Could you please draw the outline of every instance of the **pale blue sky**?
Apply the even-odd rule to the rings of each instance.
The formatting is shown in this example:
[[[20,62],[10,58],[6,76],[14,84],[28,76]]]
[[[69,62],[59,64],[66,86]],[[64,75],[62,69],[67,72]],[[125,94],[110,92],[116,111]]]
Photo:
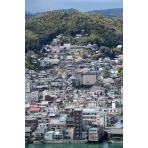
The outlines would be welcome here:
[[[67,9],[72,8],[76,9],[80,11],[85,11],[98,10],[102,9],[117,8],[123,8],[123,0],[25,0],[25,10],[26,10],[33,13],[40,12],[55,10],[62,9]]]

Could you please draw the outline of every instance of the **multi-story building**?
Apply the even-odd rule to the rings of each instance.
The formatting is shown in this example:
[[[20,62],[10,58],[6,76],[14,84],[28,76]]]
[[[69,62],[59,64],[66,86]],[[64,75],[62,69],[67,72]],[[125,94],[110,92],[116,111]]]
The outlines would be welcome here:
[[[97,114],[97,123],[105,128],[107,125],[107,119],[108,113],[107,112],[99,111]]]
[[[103,135],[103,126],[97,126],[99,127],[94,127],[89,129],[88,134],[88,141],[96,141],[100,140],[100,139]]]
[[[93,120],[92,119],[96,120],[97,118],[97,116],[98,110],[94,109],[86,108],[88,109],[83,109],[83,120],[91,120],[89,119]]]
[[[38,120],[34,118],[26,118],[25,121],[25,127],[31,127],[32,130],[36,130],[38,125]]]
[[[25,91],[26,93],[30,93],[32,89],[32,85],[31,81],[27,80],[25,80]]]
[[[74,111],[74,127],[75,125],[74,134],[74,139],[77,140],[82,140],[82,129],[83,121],[82,117],[83,113],[83,109],[81,108],[75,108]]]
[[[98,141],[98,128],[93,128],[95,127],[91,128],[90,127],[88,134],[88,140],[91,141]]]
[[[72,117],[67,117],[66,123],[67,127],[74,127],[74,118]]]
[[[91,85],[94,85],[96,83],[97,79],[97,73],[95,72],[84,72],[82,73],[81,74],[81,79],[80,80],[82,85],[87,85],[85,86],[89,85],[87,86]]]

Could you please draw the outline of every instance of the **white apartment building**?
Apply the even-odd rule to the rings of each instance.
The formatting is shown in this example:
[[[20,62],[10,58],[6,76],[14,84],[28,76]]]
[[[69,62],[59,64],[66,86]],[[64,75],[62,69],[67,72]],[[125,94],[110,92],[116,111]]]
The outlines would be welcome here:
[[[87,140],[92,141],[98,141],[98,128],[90,128],[89,131],[88,137],[89,139]]]
[[[94,108],[90,109],[92,108],[87,108],[83,109],[83,120],[87,120],[92,119],[96,120],[97,118],[98,109],[92,109]]]

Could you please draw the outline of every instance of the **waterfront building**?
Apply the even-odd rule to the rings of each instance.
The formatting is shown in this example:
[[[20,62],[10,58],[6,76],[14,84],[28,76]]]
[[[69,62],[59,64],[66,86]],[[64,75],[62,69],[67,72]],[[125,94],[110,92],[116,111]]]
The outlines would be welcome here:
[[[88,141],[96,141],[96,142],[102,138],[104,132],[103,127],[104,126],[99,126],[91,128],[90,128],[88,132]]]
[[[54,131],[47,131],[49,132],[45,132],[44,135],[44,140],[50,141],[48,140],[53,140],[53,137]]]
[[[83,113],[83,109],[81,108],[75,108],[74,111],[74,127],[75,125],[74,134],[74,139],[77,140],[82,140],[82,131],[83,121],[82,117]]]

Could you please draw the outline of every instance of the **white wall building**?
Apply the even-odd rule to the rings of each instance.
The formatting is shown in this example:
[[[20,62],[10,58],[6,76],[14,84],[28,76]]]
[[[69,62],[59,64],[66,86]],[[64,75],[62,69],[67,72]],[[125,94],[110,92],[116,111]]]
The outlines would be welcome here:
[[[37,129],[43,128],[47,129],[47,124],[45,123],[39,123]]]
[[[123,86],[121,86],[121,94],[123,94]]]
[[[92,141],[98,141],[98,128],[90,128],[89,131],[88,137],[89,139],[87,140]]]
[[[116,101],[113,100],[112,103],[112,108],[115,109],[116,107]]]
[[[43,93],[43,100],[45,100],[45,96],[50,94],[49,91],[50,90],[44,90]]]
[[[25,80],[25,91],[26,93],[30,93],[32,89],[32,82],[28,80]]]
[[[102,126],[105,127],[107,126],[107,112],[105,112],[99,111],[97,115],[97,123]]]
[[[48,108],[49,116],[55,116],[56,115],[58,110],[57,106],[52,106],[54,107],[50,107]]]
[[[97,115],[98,111],[97,109],[93,109],[87,108],[88,109],[83,109],[83,120],[87,120],[92,119],[96,120],[97,119]]]
[[[45,133],[44,136],[44,140],[50,141],[48,140],[53,140],[53,137],[54,131],[49,131]]]
[[[121,108],[114,108],[116,109],[112,108],[102,108],[103,113],[104,112],[111,113],[120,113],[124,110]]]
[[[67,137],[71,140],[73,140],[74,130],[74,128],[67,128],[65,131],[65,137]]]
[[[67,50],[68,49],[72,46],[71,45],[70,43],[64,43],[63,47],[64,46]]]

